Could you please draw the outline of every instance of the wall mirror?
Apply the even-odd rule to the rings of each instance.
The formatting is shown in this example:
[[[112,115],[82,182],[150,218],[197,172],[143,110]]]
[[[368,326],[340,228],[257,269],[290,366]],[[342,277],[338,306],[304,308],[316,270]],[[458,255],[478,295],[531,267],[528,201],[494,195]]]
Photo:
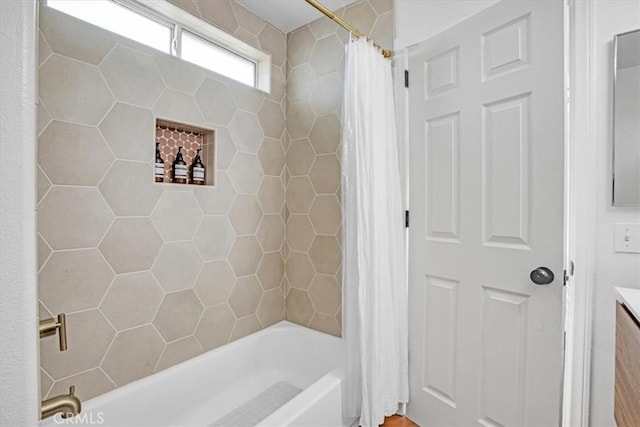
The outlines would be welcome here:
[[[613,193],[613,206],[621,206],[640,205],[640,29],[616,35],[614,39],[614,118]]]

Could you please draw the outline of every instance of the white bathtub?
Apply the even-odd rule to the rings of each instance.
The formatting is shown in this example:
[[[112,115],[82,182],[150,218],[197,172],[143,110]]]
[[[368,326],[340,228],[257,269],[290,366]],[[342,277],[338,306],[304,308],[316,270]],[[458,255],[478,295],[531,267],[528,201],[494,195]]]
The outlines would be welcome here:
[[[98,425],[118,427],[151,426],[208,426],[235,409],[257,396],[274,384],[285,382],[303,390],[257,425],[264,427],[306,426],[328,427],[349,426],[353,420],[343,420],[341,414],[341,375],[342,343],[341,339],[286,322],[282,322],[273,326],[158,373],[127,385],[83,403],[82,413],[73,419],[63,420],[57,416],[43,421],[40,426],[79,425]]]

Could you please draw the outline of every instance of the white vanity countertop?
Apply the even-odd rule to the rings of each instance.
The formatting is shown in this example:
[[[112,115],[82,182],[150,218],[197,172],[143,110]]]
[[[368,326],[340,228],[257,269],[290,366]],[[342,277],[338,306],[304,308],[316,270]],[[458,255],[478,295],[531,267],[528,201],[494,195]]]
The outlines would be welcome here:
[[[640,289],[625,288],[619,287],[615,287],[616,291],[618,295],[617,299],[621,302],[628,308],[638,321],[640,321]]]

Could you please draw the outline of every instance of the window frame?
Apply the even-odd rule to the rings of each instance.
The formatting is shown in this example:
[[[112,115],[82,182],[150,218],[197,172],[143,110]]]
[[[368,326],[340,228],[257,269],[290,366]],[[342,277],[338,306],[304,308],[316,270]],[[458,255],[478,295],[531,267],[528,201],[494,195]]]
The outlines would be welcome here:
[[[145,2],[138,0],[107,0],[119,6],[141,15],[171,29],[171,37],[169,41],[169,54],[181,59],[181,48],[183,31],[190,33],[213,45],[214,47],[223,49],[255,65],[254,86],[249,86],[265,92],[270,93],[271,54],[256,48],[196,16],[165,0],[160,0]],[[220,74],[216,71],[185,60],[185,61],[213,72]],[[243,82],[227,77],[242,84]],[[44,0],[45,5],[48,3]]]

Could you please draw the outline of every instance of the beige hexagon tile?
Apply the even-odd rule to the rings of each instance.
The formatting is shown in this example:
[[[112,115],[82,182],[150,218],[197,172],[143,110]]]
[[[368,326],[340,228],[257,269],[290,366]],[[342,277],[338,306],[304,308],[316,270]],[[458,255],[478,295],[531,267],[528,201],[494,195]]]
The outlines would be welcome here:
[[[37,193],[38,201],[39,203],[53,185],[42,169],[38,164],[37,171]]]
[[[311,223],[307,215],[301,215],[295,214],[290,216],[286,228],[286,237],[288,245],[292,250],[296,251],[307,252],[315,236],[315,232]]]
[[[309,102],[301,102],[291,105],[287,114],[287,126],[290,136],[294,139],[308,137],[316,118],[314,111]]]
[[[263,254],[262,250],[255,236],[251,235],[252,236],[241,236],[237,237],[229,255],[229,261],[233,270],[238,278],[239,277],[256,274],[255,273]]]
[[[271,25],[267,23],[262,30],[259,35],[260,46],[271,54],[273,63],[279,66],[284,63],[286,56],[285,38],[282,32],[281,32]]]
[[[164,89],[164,84],[151,55],[143,53],[125,46],[119,45],[114,48],[100,64],[100,69],[111,89],[119,101],[149,108],[153,105]]]
[[[260,106],[264,99],[265,95],[262,91],[242,83],[234,81],[230,82],[231,91],[238,107],[242,110],[252,113],[257,113]]]
[[[341,328],[334,316],[330,316],[322,313],[315,313],[312,319],[309,324],[309,327],[315,330],[339,337],[341,337]]]
[[[229,299],[229,304],[234,313],[237,318],[241,318],[255,312],[262,296],[263,290],[255,276],[248,276],[237,279]]]
[[[166,87],[192,95],[195,93],[205,79],[205,73],[203,69],[193,65],[181,59],[161,52],[156,52],[153,56],[154,61],[161,75],[163,81]]]
[[[287,57],[292,66],[296,66],[305,63],[309,60],[315,44],[315,38],[308,25],[303,27],[288,34],[287,47]]]
[[[266,290],[279,287],[285,272],[285,267],[284,260],[279,252],[270,252],[264,254],[257,271],[257,276],[264,290]]]
[[[272,214],[268,215],[264,215],[257,231],[256,236],[264,252],[265,251],[274,251],[280,249],[284,240],[285,230],[281,217],[277,214]]]
[[[338,118],[335,114],[330,114],[330,115],[318,117],[311,131],[310,140],[313,147],[316,153],[319,154],[335,153],[337,150],[340,143],[340,122]]]
[[[393,11],[393,5],[394,1],[392,0],[368,0],[369,3],[373,8],[378,15],[384,14],[386,12]]]
[[[53,250],[84,248],[97,246],[113,219],[113,213],[96,188],[84,187],[59,187],[53,186],[41,202],[38,208],[38,230]]]
[[[315,196],[313,188],[309,180],[306,176],[301,177],[293,177],[290,181],[286,193],[286,201],[288,209],[293,213],[307,213]]]
[[[75,395],[83,402],[115,389],[115,385],[105,374],[100,368],[95,368],[55,382],[48,394],[48,398],[60,395],[69,394],[69,386],[75,386]]]
[[[233,229],[226,216],[205,216],[202,221],[195,235],[193,241],[202,257],[206,261],[213,261],[227,258],[233,244],[235,235]]]
[[[265,25],[265,21],[260,17],[236,2],[231,2],[232,7],[238,23],[238,25],[242,27],[248,31],[253,34],[259,34]]]
[[[194,189],[194,195],[205,215],[217,215],[226,214],[230,208],[231,204],[235,197],[235,191],[226,172],[218,171],[216,178],[216,186],[199,186]]]
[[[198,276],[195,283],[194,290],[205,307],[216,305],[227,301],[231,293],[235,280],[235,276],[228,262],[226,261],[217,261],[204,263],[203,267]]]
[[[266,96],[268,99],[279,102],[283,101],[286,91],[286,81],[285,74],[284,70],[285,66],[281,67],[272,64],[271,82],[270,91]]]
[[[258,112],[258,117],[265,135],[274,138],[280,138],[282,135],[285,128],[285,118],[280,104],[276,102],[268,100],[265,100],[262,104]]]
[[[292,288],[289,292],[285,302],[286,312],[286,319],[301,325],[307,326],[314,314],[314,309],[310,298],[307,292],[303,290]]]
[[[334,34],[317,41],[310,58],[309,63],[317,76],[320,76],[335,71],[339,67],[343,60],[344,54],[344,45]]]
[[[314,268],[308,255],[300,252],[291,252],[286,261],[286,275],[291,287],[299,289],[307,289],[314,276]]]
[[[309,102],[317,116],[321,116],[333,113],[340,114],[340,109],[343,94],[342,89],[344,85],[343,79],[340,74],[336,72],[332,72],[322,76],[315,81],[312,96]]]
[[[217,127],[214,134],[215,138],[216,155],[215,162],[217,171],[225,171],[227,170],[237,151],[234,143],[227,128],[221,127]],[[208,123],[206,127],[210,127]]]
[[[41,366],[53,379],[58,380],[97,367],[115,336],[115,332],[105,317],[96,309],[69,314],[66,318],[67,326],[68,349],[64,352],[60,352],[58,341],[55,336],[48,337],[40,341],[40,354]]]
[[[173,121],[189,125],[204,126],[205,119],[194,97],[172,89],[165,89],[155,103],[153,107],[153,112],[156,117],[161,118],[169,118]]]
[[[262,144],[258,152],[258,158],[259,160],[265,175],[279,176],[283,169],[285,162],[285,154],[282,148],[281,140],[266,137],[263,140]]]
[[[162,240],[149,218],[117,218],[105,236],[99,247],[100,250],[116,273],[123,273],[148,270],[151,266],[162,245]]]
[[[309,217],[317,234],[330,235],[335,235],[341,222],[341,207],[337,198],[333,195],[318,195],[315,199],[310,209]]]
[[[308,174],[315,158],[315,153],[308,138],[305,138],[292,141],[287,151],[286,157],[288,170],[291,176],[299,176]]]
[[[309,255],[315,269],[319,273],[329,274],[331,275],[336,274],[341,262],[341,251],[334,236],[327,236],[317,235],[309,251]]]
[[[42,65],[50,56],[53,52],[49,44],[40,30],[38,33],[38,66]]]
[[[363,2],[359,2],[353,5],[346,7],[343,19],[365,34],[370,34],[377,17],[376,13],[367,0]]]
[[[191,13],[196,16],[200,16],[200,12],[198,8],[196,0],[168,0],[169,2],[174,4]]]
[[[174,341],[193,334],[204,308],[192,289],[188,289],[181,291],[166,294],[153,320],[153,324],[166,342]]]
[[[41,367],[39,371],[40,373],[40,396],[43,401],[46,399],[49,392],[54,383],[54,381]]]
[[[327,37],[328,35],[335,34],[337,29],[340,28],[337,23],[332,20],[323,17],[309,23],[309,27],[313,34],[316,39],[321,39]],[[339,9],[333,12],[339,17],[344,11],[343,9]]]
[[[309,64],[305,63],[292,69],[288,76],[287,83],[287,98],[293,103],[312,100],[311,99],[316,92],[317,79],[313,70]]]
[[[172,191],[165,191],[160,198],[151,216],[151,218],[165,242],[172,241],[191,240],[196,230],[202,221],[203,215],[198,203],[192,192]]]
[[[281,182],[280,178],[277,177],[265,176],[258,190],[257,197],[264,213],[275,214],[279,213],[285,201],[285,189]]]
[[[173,242],[164,244],[151,268],[154,275],[166,292],[170,292],[187,289],[193,287],[195,280],[201,269],[203,263],[194,245],[190,240],[183,242]]]
[[[214,24],[224,30],[230,33],[234,33],[236,31],[238,24],[233,11],[230,0],[218,0],[214,1],[206,0],[196,0],[197,5],[200,12],[200,16],[204,19]]]
[[[93,125],[97,125],[111,107],[114,101],[113,97],[105,81],[97,67],[54,54],[40,67],[38,93],[53,118],[73,122]]]
[[[317,194],[335,194],[340,184],[341,178],[341,172],[340,163],[336,155],[331,154],[325,155],[317,156],[309,174],[309,177],[314,188]]]
[[[204,116],[206,122],[227,126],[230,122],[236,109],[236,104],[228,84],[219,82],[210,78],[206,78],[196,93],[195,98]]]
[[[105,117],[99,126],[100,131],[106,140],[112,151],[118,159],[151,162],[153,154],[153,147],[149,137],[155,130],[155,122],[151,110],[117,102]]]
[[[341,291],[334,277],[320,274],[316,274],[309,287],[308,291],[316,311],[334,317],[341,303]]]
[[[270,326],[284,319],[284,298],[280,288],[276,288],[264,292],[256,312],[257,316],[264,327]]]
[[[261,127],[256,114],[241,111],[237,111],[234,115],[229,127],[229,131],[234,142],[237,150],[242,152],[256,154],[262,142],[263,134]]]
[[[259,331],[263,328],[263,327],[258,318],[255,314],[253,314],[237,320],[231,335],[230,341],[234,341],[242,338]]]
[[[231,309],[227,303],[223,303],[205,309],[194,334],[196,338],[205,350],[210,350],[218,347],[228,342],[230,336],[236,321],[236,319]]]
[[[237,153],[229,167],[228,173],[231,179],[232,184],[237,193],[242,194],[252,194],[256,192],[263,176],[263,173],[259,162],[255,154],[243,153]]]
[[[114,382],[119,387],[136,380],[142,378],[151,374],[158,361],[163,350],[164,350],[165,344],[160,336],[153,326],[149,325],[145,325],[136,328],[124,331],[118,333],[104,359],[101,366],[104,371]]]
[[[114,273],[98,250],[94,249],[67,251],[57,251],[53,253],[39,274],[39,297],[46,306],[55,313],[68,313],[97,307],[114,277]]]
[[[162,186],[154,184],[152,176],[153,170],[149,163],[145,163],[117,160],[105,176],[98,188],[116,215],[123,216],[145,216],[150,214],[164,191]]]
[[[50,114],[46,108],[43,101],[39,99],[37,105],[37,125],[36,130],[39,137],[42,132],[51,122],[52,118]]]
[[[53,184],[96,186],[114,160],[113,156],[99,132],[95,127],[57,121],[53,121],[39,137],[38,146],[38,162]]]
[[[393,48],[394,33],[393,29],[394,23],[394,19],[393,10],[380,15],[378,15],[375,25],[370,34],[373,39],[383,48],[392,50]]]
[[[103,59],[115,45],[115,41],[109,31],[97,30],[94,26],[72,16],[58,11],[49,7],[40,7],[39,12],[39,28],[53,51],[61,55],[81,61],[96,65],[100,63]],[[63,27],[66,31],[59,31]]]
[[[52,252],[52,250],[44,239],[38,234],[37,250],[38,262],[38,271],[40,271],[45,263],[49,258]]]
[[[152,274],[148,271],[127,274],[118,275],[113,282],[101,303],[99,308],[117,330],[122,330],[142,325],[151,322],[165,293]]]
[[[261,207],[258,203],[257,198],[253,195],[238,195],[234,201],[229,212],[229,219],[235,231],[236,235],[240,235],[255,234],[263,215]]]
[[[159,360],[154,372],[158,372],[197,356],[203,353],[203,348],[193,335],[167,344]]]
[[[238,27],[234,34],[234,36],[235,36],[241,40],[246,42],[252,46],[259,46],[259,42],[258,37],[245,29],[241,27]]]

